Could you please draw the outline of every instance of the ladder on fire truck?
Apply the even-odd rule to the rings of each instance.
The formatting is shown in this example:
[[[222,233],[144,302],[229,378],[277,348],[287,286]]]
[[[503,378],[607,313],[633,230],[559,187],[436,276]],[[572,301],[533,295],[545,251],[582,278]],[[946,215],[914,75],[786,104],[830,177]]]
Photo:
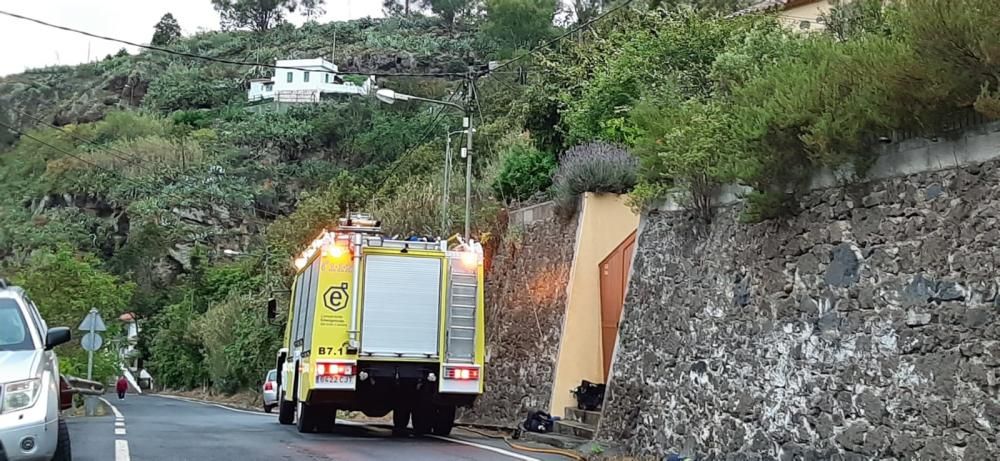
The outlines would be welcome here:
[[[449,277],[447,328],[446,332],[447,344],[447,362],[470,363],[474,361],[476,323],[477,289],[479,281],[475,270],[471,270],[461,254],[452,258]],[[470,252],[476,252],[471,248],[476,244],[467,244],[463,242],[462,246],[466,247],[466,255]],[[474,262],[478,264],[478,259]]]

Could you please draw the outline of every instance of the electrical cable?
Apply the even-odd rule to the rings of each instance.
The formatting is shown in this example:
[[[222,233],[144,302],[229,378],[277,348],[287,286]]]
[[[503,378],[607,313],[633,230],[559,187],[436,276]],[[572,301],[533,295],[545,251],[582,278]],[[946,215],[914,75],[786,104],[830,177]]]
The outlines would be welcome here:
[[[480,75],[484,75],[507,66],[555,43],[589,26],[630,5],[635,0],[625,0],[624,2],[593,18],[582,24],[578,25],[566,32],[535,47],[519,56],[510,59],[498,65],[492,69],[481,71]]]
[[[200,55],[151,45],[146,45],[126,40],[100,35],[69,27],[55,24],[11,12],[0,10],[0,14],[45,26],[94,38],[149,50],[161,52],[183,57],[202,60],[224,64],[255,67],[264,67],[273,69],[284,70],[315,71],[314,69],[290,66],[281,66],[270,64],[246,62]],[[463,73],[447,72],[433,73],[419,73],[411,72],[389,73],[355,71],[351,72],[344,72],[338,71],[337,74],[346,75],[385,77],[461,77],[467,75]]]
[[[440,108],[416,143],[410,146],[408,150],[396,158],[396,159],[390,167],[382,181],[376,189],[376,194],[382,191],[389,179],[405,158],[412,154],[418,148],[423,145],[434,130],[437,123],[444,111],[450,108],[447,106],[440,106]],[[451,102],[458,93],[457,91],[451,94],[446,101]]]

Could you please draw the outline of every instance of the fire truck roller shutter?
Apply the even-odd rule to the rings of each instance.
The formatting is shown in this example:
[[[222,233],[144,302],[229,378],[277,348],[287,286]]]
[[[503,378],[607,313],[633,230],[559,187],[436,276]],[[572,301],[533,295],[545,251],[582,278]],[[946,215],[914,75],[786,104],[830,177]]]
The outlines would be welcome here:
[[[430,257],[379,255],[366,255],[364,270],[361,353],[375,356],[436,357],[438,353],[441,300],[441,259]]]

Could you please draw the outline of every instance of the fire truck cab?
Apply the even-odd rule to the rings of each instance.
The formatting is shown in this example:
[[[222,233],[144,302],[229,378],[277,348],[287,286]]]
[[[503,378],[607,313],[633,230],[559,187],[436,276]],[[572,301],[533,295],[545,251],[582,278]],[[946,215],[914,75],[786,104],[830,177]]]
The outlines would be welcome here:
[[[483,390],[485,354],[482,247],[477,243],[458,240],[450,247],[448,241],[389,240],[381,234],[380,223],[368,215],[356,214],[341,219],[336,229],[322,232],[295,262],[296,269],[283,345],[278,354],[279,421],[283,424],[295,423],[300,432],[328,432],[334,427],[337,411],[360,411],[373,418],[393,412],[394,430],[403,432],[411,421],[414,433],[450,434],[458,406],[471,406]]]

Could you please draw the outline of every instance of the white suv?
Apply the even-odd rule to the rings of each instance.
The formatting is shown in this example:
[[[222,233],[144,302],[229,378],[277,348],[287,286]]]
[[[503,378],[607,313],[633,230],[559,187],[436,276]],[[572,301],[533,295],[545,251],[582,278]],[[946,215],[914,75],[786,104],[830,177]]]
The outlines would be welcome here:
[[[60,378],[57,358],[51,349],[70,340],[70,330],[64,327],[48,328],[35,305],[21,288],[10,286],[0,278],[0,460],[19,461],[24,460],[71,461],[71,453],[68,429],[60,414]]]

